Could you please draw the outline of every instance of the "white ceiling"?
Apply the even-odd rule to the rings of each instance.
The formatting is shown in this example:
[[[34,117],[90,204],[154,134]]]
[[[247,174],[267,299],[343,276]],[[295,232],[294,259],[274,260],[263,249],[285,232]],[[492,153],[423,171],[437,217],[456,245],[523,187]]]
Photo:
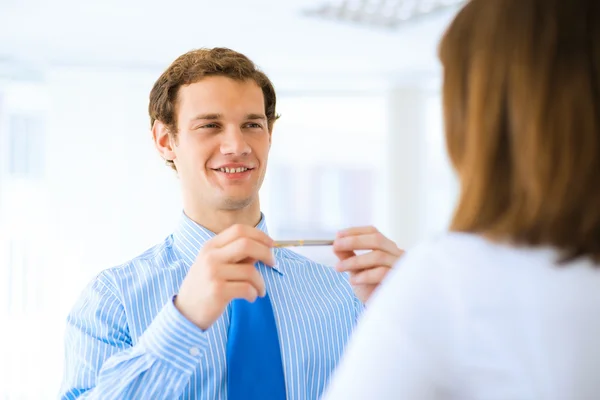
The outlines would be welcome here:
[[[290,76],[323,76],[353,78],[384,77],[388,79],[409,74],[435,73],[438,67],[436,55],[437,43],[453,13],[447,13],[434,16],[392,32],[302,17],[301,10],[318,5],[316,0],[221,0],[217,2],[184,0],[159,1],[155,0],[4,0],[0,5],[0,58],[24,61],[34,64],[39,63],[163,69],[178,55],[192,48],[220,46],[230,47],[247,54],[269,73]]]

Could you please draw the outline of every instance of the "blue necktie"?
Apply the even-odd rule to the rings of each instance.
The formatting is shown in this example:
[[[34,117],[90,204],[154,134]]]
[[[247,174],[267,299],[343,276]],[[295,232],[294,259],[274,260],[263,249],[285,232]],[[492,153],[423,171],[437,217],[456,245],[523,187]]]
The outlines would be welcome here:
[[[277,330],[271,302],[268,295],[251,303],[243,299],[237,299],[231,302],[231,317],[227,347],[227,372],[228,400],[277,400],[286,398],[285,385],[282,362]]]

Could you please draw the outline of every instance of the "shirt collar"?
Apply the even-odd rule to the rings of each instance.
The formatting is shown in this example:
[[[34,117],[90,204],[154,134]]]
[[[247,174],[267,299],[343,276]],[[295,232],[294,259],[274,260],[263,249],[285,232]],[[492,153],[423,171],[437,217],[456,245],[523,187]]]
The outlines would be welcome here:
[[[180,254],[188,266],[191,266],[195,260],[199,251],[205,243],[216,235],[215,233],[197,223],[191,220],[183,211],[179,222],[173,234],[173,245]],[[264,214],[261,213],[261,219],[255,227],[268,235],[268,231]],[[281,274],[283,273],[276,257],[275,256],[276,265],[272,268]]]

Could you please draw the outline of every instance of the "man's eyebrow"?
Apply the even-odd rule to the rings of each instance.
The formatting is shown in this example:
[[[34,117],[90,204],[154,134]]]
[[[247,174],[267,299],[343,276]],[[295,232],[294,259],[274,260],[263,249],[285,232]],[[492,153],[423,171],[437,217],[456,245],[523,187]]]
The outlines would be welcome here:
[[[217,120],[222,118],[222,115],[217,113],[207,113],[205,114],[199,114],[195,116],[195,117],[191,119],[192,121],[201,120]]]
[[[191,121],[202,120],[215,120],[222,119],[223,115],[222,114],[214,113],[208,113],[204,114],[199,114],[192,118]],[[246,119],[251,120],[267,120],[267,118],[264,114],[256,113],[246,114]]]
[[[251,113],[246,116],[246,119],[251,120],[267,120],[267,117],[263,114],[257,114]]]

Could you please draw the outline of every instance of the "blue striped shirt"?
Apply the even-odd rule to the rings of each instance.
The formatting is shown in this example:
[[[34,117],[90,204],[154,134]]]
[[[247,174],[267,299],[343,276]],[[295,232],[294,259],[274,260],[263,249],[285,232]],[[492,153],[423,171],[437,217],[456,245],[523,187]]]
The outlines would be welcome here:
[[[65,341],[65,371],[60,395],[60,399],[226,399],[226,345],[230,314],[229,308],[207,331],[202,331],[180,314],[173,304],[173,298],[202,246],[214,234],[183,215],[175,232],[158,245],[123,265],[103,271],[89,284],[68,316]],[[279,335],[288,399],[315,399],[319,397],[340,357],[358,316],[362,310],[362,304],[354,295],[346,275],[310,260],[290,250],[274,248],[275,268],[259,266],[272,302]],[[264,216],[257,227],[266,232]]]

